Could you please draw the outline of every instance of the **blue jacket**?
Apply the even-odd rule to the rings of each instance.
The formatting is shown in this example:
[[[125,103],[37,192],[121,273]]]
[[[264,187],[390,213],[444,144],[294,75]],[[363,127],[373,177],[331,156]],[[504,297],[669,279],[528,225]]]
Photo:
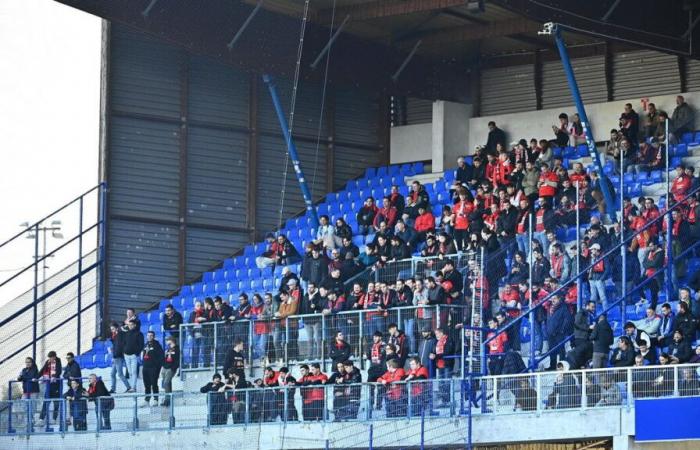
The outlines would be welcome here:
[[[40,391],[38,382],[34,381],[39,378],[39,373],[36,364],[33,364],[31,368],[23,368],[17,380],[22,382],[23,393],[39,393]]]
[[[64,394],[64,398],[67,397],[73,397],[73,400],[69,402],[70,404],[70,413],[71,417],[75,420],[80,420],[85,421],[87,416],[87,405],[88,397],[86,392],[84,388],[80,387],[76,390],[70,389]]]
[[[563,337],[568,336],[573,333],[573,318],[566,304],[560,303],[556,309],[551,310],[546,320],[547,336],[559,336]]]

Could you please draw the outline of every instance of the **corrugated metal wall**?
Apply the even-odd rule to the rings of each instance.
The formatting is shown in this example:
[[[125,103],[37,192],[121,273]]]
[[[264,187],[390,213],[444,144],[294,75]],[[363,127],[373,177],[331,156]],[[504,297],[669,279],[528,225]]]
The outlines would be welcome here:
[[[433,101],[419,98],[407,97],[406,116],[406,125],[432,123],[432,111]]]
[[[605,71],[605,59],[603,55],[573,59],[572,66],[584,103],[592,103],[605,102],[607,98]],[[542,68],[542,109],[573,105],[573,101],[561,60],[543,62]]]
[[[536,98],[534,80],[534,65],[522,65],[499,68],[485,69],[480,76],[481,102],[481,107],[480,111],[482,115],[500,114],[536,110]]]
[[[687,59],[685,68],[686,72],[686,90],[687,92],[700,90],[700,60],[692,59]]]
[[[119,25],[112,25],[109,45],[107,180],[110,185],[108,239],[108,314],[119,318],[127,306],[144,309],[178,287],[181,280],[190,281],[251,241],[252,234],[260,236],[277,227],[286,148],[266,85],[257,81],[256,99],[251,98],[251,75],[184,51]],[[321,85],[301,79],[297,98],[294,133],[303,169],[316,200],[326,195],[329,183],[341,187],[351,178],[361,175],[369,165],[378,165],[380,157],[378,102],[376,96],[355,90],[344,91],[328,87],[327,108],[317,148],[316,141],[321,111]],[[287,176],[284,219],[303,210],[304,205],[291,163]],[[291,80],[277,79],[277,88],[288,115],[291,97]],[[254,198],[257,204],[249,206],[252,162],[257,166]],[[258,110],[256,131],[252,129],[251,111]],[[329,159],[330,138],[336,143],[333,158]],[[256,217],[248,217],[252,208]]]
[[[614,54],[613,59],[613,99],[618,100],[676,93],[680,92],[680,77],[677,57],[676,56],[648,50]]]

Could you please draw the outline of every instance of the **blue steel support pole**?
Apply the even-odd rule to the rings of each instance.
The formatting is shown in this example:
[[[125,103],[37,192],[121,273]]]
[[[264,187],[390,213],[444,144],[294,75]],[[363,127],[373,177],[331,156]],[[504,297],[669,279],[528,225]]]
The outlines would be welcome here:
[[[369,432],[369,443],[368,448],[369,450],[373,450],[373,425],[374,424],[370,423]]]
[[[83,198],[81,195],[79,202],[79,224],[78,247],[78,269],[77,292],[77,328],[76,345],[77,355],[81,355],[81,328],[82,324],[81,321],[82,299],[82,267],[83,229]]]
[[[318,227],[318,218],[316,210],[313,205],[312,196],[305,179],[301,166],[295,144],[292,138],[291,133],[282,106],[278,97],[274,80],[270,75],[264,74],[263,79],[267,86],[285,139],[287,147],[293,166],[299,182],[306,207],[312,218],[314,228]]]
[[[565,44],[558,25],[554,24],[552,30],[562,63],[581,122],[586,137],[586,141],[591,157],[596,165],[600,176],[601,187],[607,207],[606,212],[610,217],[614,217],[614,213],[616,210],[616,202],[607,182],[607,176],[604,174],[602,165],[596,147],[592,131],[574,74]]]

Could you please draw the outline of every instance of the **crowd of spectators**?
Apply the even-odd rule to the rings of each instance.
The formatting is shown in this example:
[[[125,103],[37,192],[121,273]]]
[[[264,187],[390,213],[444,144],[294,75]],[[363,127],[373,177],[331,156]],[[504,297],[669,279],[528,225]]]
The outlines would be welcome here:
[[[304,402],[303,417],[321,418],[325,410],[315,385],[334,384],[340,399],[336,418],[357,416],[353,387],[343,387],[362,380],[356,361],[367,360],[367,382],[377,383],[375,406],[386,405],[388,415],[404,415],[406,391],[390,387],[400,380],[452,378],[455,354],[464,334],[484,333],[488,342],[488,369],[491,374],[516,373],[524,369],[520,345],[520,316],[535,306],[531,350],[538,354],[550,349],[549,370],[565,365],[573,368],[698,362],[700,350],[691,348],[698,330],[700,296],[682,287],[676,314],[668,300],[657,310],[666,260],[666,222],[657,220],[664,212],[651,197],[625,198],[620,218],[607,218],[602,184],[610,181],[577,161],[565,167],[563,158],[554,155],[554,148],[587,143],[579,116],[562,113],[550,139],[523,139],[506,146],[506,134],[491,121],[486,145],[477,147],[472,159],[458,158],[450,201],[436,218],[432,213],[435,201],[419,181],[413,181],[405,198],[397,185],[380,201],[369,196],[357,213],[357,230],[343,220],[321,216],[315,238],[300,253],[284,235],[268,235],[268,249],[254,261],[258,268],[285,266],[278,292],[241,293],[235,305],[218,296],[197,301],[186,319],[170,304],[163,316],[164,347],[152,331],[144,338],[136,313],[130,309],[124,322],[111,324],[112,358],[111,390],[101,386],[84,389],[72,355],[65,369],[54,353],[39,372],[29,358],[21,376],[27,397],[36,396],[36,379],[48,380],[49,398],[58,398],[61,377],[70,381],[65,397],[71,400],[75,427],[83,427],[84,403],[95,395],[115,393],[119,378],[129,393],[135,392],[140,369],[148,406],[159,401],[159,379],[168,394],[181,360],[179,342],[192,339],[189,369],[223,360],[224,372],[201,389],[218,395],[210,407],[241,420],[241,404],[234,391],[243,387],[298,386]],[[663,167],[667,120],[672,143],[693,125],[693,111],[680,96],[672,118],[649,103],[643,122],[628,103],[603,153],[614,161],[617,172],[638,173]],[[676,166],[668,204],[673,208],[670,246],[674,257],[674,285],[687,274],[685,259],[675,257],[700,238],[700,197],[687,195],[700,185],[692,167]],[[648,287],[621,304],[647,304],[646,318],[626,323],[616,349],[609,354],[615,337],[605,314],[596,315],[645,280]],[[436,258],[423,273],[376,283],[357,276],[365,271],[376,272],[413,255]],[[330,358],[336,371],[328,378],[316,362],[300,365],[300,378],[294,378],[286,367],[272,369],[272,361],[315,361]],[[453,310],[438,319],[432,305],[468,306],[481,301],[482,313],[464,328],[466,316]],[[451,254],[478,255],[483,249],[488,263],[483,275],[475,264],[457,268]],[[264,414],[278,414],[285,400],[274,390],[260,392]],[[245,367],[250,355],[267,367],[264,378],[247,383]],[[579,242],[565,243],[559,239],[578,221],[588,225]],[[389,323],[392,309],[415,307],[400,323]],[[622,241],[621,235],[636,237],[625,245],[625,265],[619,251],[601,258]],[[252,336],[239,330],[236,324],[254,322]],[[364,311],[364,323],[341,312]],[[209,323],[223,324],[216,343]],[[354,234],[365,236],[365,248],[353,244]],[[49,404],[44,402],[40,419],[48,419]],[[189,323],[188,336],[180,336],[180,325]],[[294,273],[289,266],[301,262],[300,274]],[[331,329],[321,326],[320,316],[325,316]],[[577,311],[578,298],[585,299],[585,307]],[[212,410],[212,422],[224,420]],[[366,342],[358,342],[359,326]],[[307,340],[298,339],[303,326]]]

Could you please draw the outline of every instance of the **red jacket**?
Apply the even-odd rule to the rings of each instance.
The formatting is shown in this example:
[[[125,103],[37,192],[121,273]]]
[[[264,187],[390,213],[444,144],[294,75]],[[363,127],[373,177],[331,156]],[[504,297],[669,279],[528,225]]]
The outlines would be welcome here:
[[[390,371],[385,372],[382,376],[378,378],[378,382],[387,385],[386,394],[387,398],[391,400],[397,400],[401,398],[403,389],[401,385],[396,384],[397,382],[401,382],[406,376],[404,369],[399,368],[392,372]]]
[[[435,229],[435,219],[431,212],[426,211],[425,213],[416,217],[414,225],[416,232],[424,232],[431,231]]]
[[[469,202],[468,200],[463,200],[454,205],[453,210],[455,214],[455,229],[462,230],[468,229],[470,224],[469,219],[469,215],[473,212],[474,208],[473,202]]]
[[[391,205],[389,208],[380,208],[375,216],[374,220],[373,225],[378,228],[381,222],[384,221],[386,222],[388,228],[393,228],[398,218],[397,215],[397,209]]]
[[[507,333],[500,333],[492,340],[488,344],[489,354],[501,354],[505,353],[505,345],[508,340]],[[489,339],[495,335],[496,331],[492,331],[487,334],[487,339]]]
[[[308,404],[314,401],[323,401],[325,397],[323,385],[329,379],[325,374],[321,373],[314,375],[310,373],[299,380],[301,385],[305,386],[312,385],[321,385],[321,387],[315,388],[310,388],[302,389],[302,396],[304,404]]]
[[[506,307],[507,303],[514,301],[519,305],[520,303],[520,296],[517,289],[511,289],[510,294],[506,294],[504,290],[500,295],[503,308]],[[513,318],[520,316],[520,311],[515,309],[508,309],[507,312],[508,315]]]
[[[558,185],[559,180],[556,174],[551,171],[543,172],[540,176],[539,181],[543,183],[539,188],[539,197],[551,197],[555,196]]]
[[[691,178],[684,173],[680,175],[680,176],[673,180],[671,187],[671,192],[675,201],[679,202],[683,199],[690,188],[692,184]]]
[[[410,381],[421,380],[425,380],[429,379],[429,371],[425,366],[421,366],[414,370],[412,369],[408,370],[407,376],[412,376]],[[426,382],[418,381],[419,382],[410,383],[410,388],[411,396],[416,397],[422,395],[426,390],[427,384]]]
[[[661,216],[657,206],[655,206],[650,209],[645,209],[641,215],[647,223],[649,223],[654,220]],[[652,237],[657,235],[659,229],[658,226],[658,222],[657,222],[647,228],[647,229]]]

